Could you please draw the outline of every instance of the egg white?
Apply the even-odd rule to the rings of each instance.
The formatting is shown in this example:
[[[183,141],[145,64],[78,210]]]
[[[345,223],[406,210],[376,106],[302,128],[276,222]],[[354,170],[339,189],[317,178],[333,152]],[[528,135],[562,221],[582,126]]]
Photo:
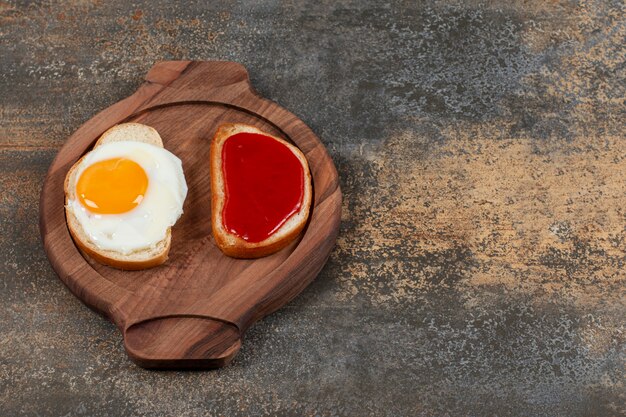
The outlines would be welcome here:
[[[74,199],[67,201],[68,208],[72,210],[91,242],[101,249],[112,250],[126,255],[136,251],[154,247],[165,238],[168,228],[174,225],[183,212],[183,205],[188,190],[180,159],[167,150],[154,145],[133,141],[120,141],[100,145],[84,157],[77,169],[76,179],[78,180],[86,168],[97,162],[115,158],[124,158],[132,160],[142,167],[148,178],[148,186],[143,199],[139,205],[130,211],[119,214],[99,214],[93,213],[83,206],[76,195]],[[70,186],[76,187],[76,183]]]

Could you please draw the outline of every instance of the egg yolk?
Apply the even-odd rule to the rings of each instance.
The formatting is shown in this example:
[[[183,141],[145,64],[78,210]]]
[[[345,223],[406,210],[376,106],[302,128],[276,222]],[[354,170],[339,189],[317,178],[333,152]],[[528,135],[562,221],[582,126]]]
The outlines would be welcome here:
[[[143,168],[134,161],[124,158],[115,158],[94,163],[85,169],[78,180],[76,188],[77,194],[81,204],[93,213],[102,214],[120,214],[131,210],[138,206],[143,199],[148,186],[148,178]]]

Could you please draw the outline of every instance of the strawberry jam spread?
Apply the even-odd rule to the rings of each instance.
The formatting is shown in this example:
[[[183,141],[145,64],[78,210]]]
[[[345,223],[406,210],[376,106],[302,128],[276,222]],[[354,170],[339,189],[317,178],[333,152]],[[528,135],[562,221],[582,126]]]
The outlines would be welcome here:
[[[287,146],[271,137],[254,133],[238,133],[228,138],[222,146],[222,170],[225,188],[225,202],[222,215],[225,229],[251,243],[255,243],[265,240],[283,225],[289,218],[300,210],[304,194],[304,172],[301,162]]]

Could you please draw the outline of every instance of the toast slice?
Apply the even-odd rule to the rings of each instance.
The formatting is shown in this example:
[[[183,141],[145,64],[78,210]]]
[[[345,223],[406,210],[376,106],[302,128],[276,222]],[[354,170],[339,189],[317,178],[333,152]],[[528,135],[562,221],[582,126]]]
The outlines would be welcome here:
[[[69,231],[75,243],[81,251],[100,263],[120,269],[127,270],[140,270],[160,265],[167,260],[171,244],[171,228],[168,228],[164,239],[160,241],[152,248],[135,251],[129,254],[125,254],[112,250],[101,249],[91,241],[81,225],[68,202],[76,198],[77,169],[84,158],[80,158],[72,167],[66,176],[64,186],[66,219]],[[106,143],[132,140],[151,144],[163,148],[163,142],[157,131],[152,127],[137,123],[125,123],[114,126],[102,134],[94,146],[95,148]]]
[[[212,230],[217,245],[224,254],[236,258],[256,258],[266,256],[282,249],[295,239],[303,229],[309,216],[312,194],[311,176],[306,158],[302,152],[295,146],[279,138],[264,132],[255,127],[244,124],[223,124],[218,129],[211,143],[210,160],[212,200]],[[303,193],[299,209],[288,217],[284,222],[265,239],[257,242],[251,242],[234,233],[227,228],[224,221],[224,210],[228,196],[223,166],[223,146],[229,138],[240,133],[250,133],[263,135],[277,141],[289,149],[298,159],[303,169]]]

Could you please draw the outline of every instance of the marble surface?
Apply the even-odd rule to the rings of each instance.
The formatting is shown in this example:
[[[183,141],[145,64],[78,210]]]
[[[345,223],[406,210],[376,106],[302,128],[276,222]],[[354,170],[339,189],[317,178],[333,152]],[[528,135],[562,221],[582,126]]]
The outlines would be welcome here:
[[[626,27],[622,0],[548,1],[268,1],[242,2],[82,1],[0,2],[0,342],[0,414],[38,416],[596,416],[625,415],[626,220],[625,49]],[[42,250],[38,228],[38,198],[47,167],[70,134],[100,110],[133,93],[153,62],[164,59],[233,60],[246,65],[256,90],[300,116],[324,141],[339,170],[344,198],[341,232],[336,249],[318,279],[289,305],[251,328],[238,357],[227,368],[209,372],[157,372],[140,369],[126,358],[118,329],[75,299],[57,279]]]

